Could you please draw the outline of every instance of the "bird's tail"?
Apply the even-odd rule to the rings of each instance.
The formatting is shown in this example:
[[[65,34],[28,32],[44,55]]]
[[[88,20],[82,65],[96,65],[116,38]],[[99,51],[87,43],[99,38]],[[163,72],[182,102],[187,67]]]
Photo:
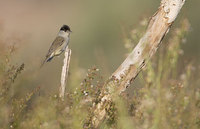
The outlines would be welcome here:
[[[41,64],[40,68],[42,68],[43,65],[47,62],[51,61],[53,59],[53,55],[52,57],[46,57],[45,59]]]
[[[41,69],[46,62],[47,62],[47,58],[45,58],[45,60],[41,63],[40,67]]]

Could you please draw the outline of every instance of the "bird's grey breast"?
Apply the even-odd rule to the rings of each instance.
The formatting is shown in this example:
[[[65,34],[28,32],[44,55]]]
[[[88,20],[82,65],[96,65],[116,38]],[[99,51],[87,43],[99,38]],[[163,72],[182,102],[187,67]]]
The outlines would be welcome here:
[[[66,37],[63,44],[63,50],[65,50],[69,43],[69,37]]]

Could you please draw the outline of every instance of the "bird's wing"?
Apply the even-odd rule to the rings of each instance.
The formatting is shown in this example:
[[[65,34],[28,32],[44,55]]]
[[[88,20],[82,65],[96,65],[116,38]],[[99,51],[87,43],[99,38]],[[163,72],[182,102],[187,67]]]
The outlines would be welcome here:
[[[56,37],[56,38],[53,42],[46,56],[44,61],[42,62],[41,66],[42,68],[43,64],[47,61],[49,61],[54,57],[50,57],[53,52],[59,47],[63,44],[65,39],[63,37],[60,36]]]
[[[56,38],[53,42],[49,50],[47,55],[52,53],[53,52],[64,43],[64,38],[60,36],[56,37]]]
[[[63,37],[59,36],[57,37],[56,38],[53,42],[46,56],[47,57],[51,55],[52,53],[53,52],[59,47],[62,45],[63,45],[65,39]]]

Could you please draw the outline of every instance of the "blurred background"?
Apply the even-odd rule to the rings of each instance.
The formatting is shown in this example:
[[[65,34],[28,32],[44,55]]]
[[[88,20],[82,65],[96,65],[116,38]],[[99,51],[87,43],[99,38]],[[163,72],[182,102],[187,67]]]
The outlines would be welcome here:
[[[82,76],[85,71],[95,65],[101,69],[106,79],[118,67],[125,58],[127,51],[124,47],[124,40],[133,29],[137,27],[140,21],[144,18],[149,18],[154,14],[160,3],[158,0],[111,0],[75,0],[24,0],[0,0],[0,24],[2,37],[6,37],[6,44],[12,44],[14,43],[18,50],[13,57],[13,64],[18,64],[25,63],[25,70],[16,82],[15,91],[18,92],[26,90],[40,85],[47,88],[51,92],[57,92],[60,81],[60,76],[63,58],[63,55],[57,58],[55,58],[49,63],[45,64],[43,68],[39,70],[39,67],[47,52],[52,42],[56,36],[60,28],[64,23],[70,26],[73,33],[71,34],[70,47],[72,50],[72,54],[70,68],[70,75],[76,74],[80,74],[80,81],[83,77]],[[178,24],[184,17],[188,18],[191,25],[191,30],[183,47],[184,53],[184,60],[189,61],[193,60],[200,61],[200,43],[199,45],[200,37],[199,35],[200,31],[200,18],[198,13],[200,4],[200,0],[187,0],[178,18],[172,28]],[[16,37],[14,40],[10,38],[11,37]],[[76,69],[78,67],[81,69]]]
[[[161,0],[54,0],[0,0],[0,109],[0,129],[14,128],[25,129],[29,128],[54,129],[63,129],[65,128],[78,129],[82,128],[87,123],[89,116],[93,115],[93,110],[91,110],[94,104],[99,102],[99,95],[102,87],[105,81],[116,69],[120,65],[127,55],[135,46],[145,31],[150,17],[156,12]],[[146,68],[141,72],[127,92],[118,98],[114,98],[107,111],[108,116],[102,125],[102,129],[114,128],[129,129],[184,129],[200,129],[200,81],[199,76],[200,72],[200,21],[199,12],[200,0],[186,0],[185,4],[172,27],[168,35],[164,38],[163,43],[158,51],[148,63]],[[64,55],[54,58],[50,63],[46,63],[41,69],[40,66],[51,44],[55,38],[60,28],[64,24],[70,25],[72,32],[69,46],[72,52],[67,88],[65,98],[66,101],[61,101],[57,95],[59,90],[61,72]]]

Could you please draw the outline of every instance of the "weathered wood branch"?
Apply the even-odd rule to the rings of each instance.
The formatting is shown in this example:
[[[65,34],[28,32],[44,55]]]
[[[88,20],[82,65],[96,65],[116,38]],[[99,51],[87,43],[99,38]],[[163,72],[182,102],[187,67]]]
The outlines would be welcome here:
[[[59,91],[59,96],[63,101],[64,99],[65,89],[68,76],[69,67],[71,54],[71,49],[70,49],[67,47],[65,51],[65,57],[63,61],[63,64],[61,76],[61,85]]]
[[[106,116],[107,110],[109,110],[110,104],[112,101],[113,95],[119,94],[127,89],[127,88],[131,83],[137,76],[147,63],[150,58],[154,55],[158,48],[161,42],[164,37],[168,32],[170,28],[177,16],[185,2],[185,0],[161,0],[161,2],[160,6],[157,11],[151,18],[147,29],[146,32],[137,45],[125,60],[120,66],[112,75],[108,82],[105,84],[101,94],[99,103],[94,106],[94,109],[93,114],[89,121],[87,121],[85,126],[92,128],[97,128],[100,124],[105,118]]]

